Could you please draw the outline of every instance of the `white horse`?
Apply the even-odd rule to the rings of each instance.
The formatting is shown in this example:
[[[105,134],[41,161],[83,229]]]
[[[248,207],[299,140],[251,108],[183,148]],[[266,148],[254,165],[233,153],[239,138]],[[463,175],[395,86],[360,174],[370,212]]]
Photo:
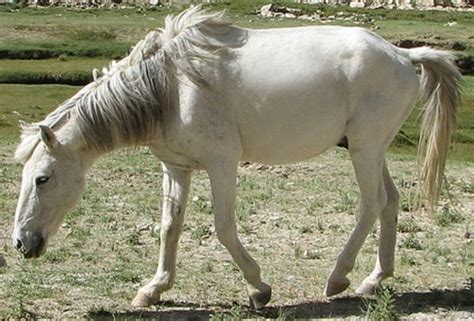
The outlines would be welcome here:
[[[79,200],[84,189],[85,174],[99,156],[121,147],[132,145],[147,145],[163,164],[163,206],[160,251],[157,272],[151,281],[139,290],[132,304],[136,306],[148,306],[158,302],[161,294],[174,284],[177,245],[183,222],[192,171],[203,169],[208,173],[211,184],[217,237],[228,250],[248,281],[248,291],[253,307],[261,308],[270,300],[271,288],[261,280],[259,266],[242,245],[237,235],[234,211],[238,162],[242,160],[264,163],[284,164],[308,159],[341,142],[348,147],[361,193],[359,220],[328,279],[324,294],[330,296],[344,291],[350,283],[347,274],[352,270],[358,252],[377,218],[381,221],[380,242],[375,269],[357,289],[358,294],[371,292],[394,271],[394,253],[399,195],[387,169],[384,154],[401,126],[413,110],[420,88],[426,98],[421,134],[421,151],[426,154],[421,173],[425,195],[432,207],[437,201],[445,163],[448,142],[454,126],[461,76],[453,64],[453,54],[428,48],[405,49],[397,48],[373,33],[360,28],[322,27],[252,30],[235,27],[224,21],[222,13],[206,13],[196,6],[173,18],[168,16],[165,28],[153,31],[137,44],[128,56],[104,70],[102,77],[94,70],[95,81],[85,87],[39,123],[23,126],[22,139],[15,156],[24,165],[22,185],[16,213],[12,244],[28,258],[40,256],[45,252],[49,239],[58,229],[65,215]],[[416,74],[414,63],[421,64],[421,83]]]

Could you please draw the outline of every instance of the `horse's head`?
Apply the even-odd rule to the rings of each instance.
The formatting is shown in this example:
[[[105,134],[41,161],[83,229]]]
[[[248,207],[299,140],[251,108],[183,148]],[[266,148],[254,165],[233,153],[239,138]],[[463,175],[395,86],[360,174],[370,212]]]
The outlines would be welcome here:
[[[77,204],[84,189],[86,168],[78,149],[62,144],[51,129],[45,126],[40,126],[41,139],[24,165],[21,190],[15,217],[15,225],[13,235],[13,246],[23,253],[25,258],[38,257],[46,251],[49,237],[57,231],[68,211]]]

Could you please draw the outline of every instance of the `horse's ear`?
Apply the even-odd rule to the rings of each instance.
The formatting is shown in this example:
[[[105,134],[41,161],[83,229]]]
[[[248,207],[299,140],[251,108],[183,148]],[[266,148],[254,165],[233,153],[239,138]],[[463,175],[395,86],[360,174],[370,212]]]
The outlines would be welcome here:
[[[25,121],[19,120],[19,126],[21,130],[25,130],[28,126],[28,122],[27,124]]]
[[[50,127],[43,125],[39,125],[41,138],[42,140],[48,148],[48,149],[52,151],[53,150],[58,146],[58,141],[53,131]]]

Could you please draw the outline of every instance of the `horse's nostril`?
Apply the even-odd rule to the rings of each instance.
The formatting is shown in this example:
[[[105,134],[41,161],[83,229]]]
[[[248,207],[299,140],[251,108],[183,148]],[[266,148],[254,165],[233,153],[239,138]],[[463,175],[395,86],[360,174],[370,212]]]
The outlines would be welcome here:
[[[23,246],[22,242],[18,239],[17,238],[16,244],[16,248],[17,250],[21,250]]]

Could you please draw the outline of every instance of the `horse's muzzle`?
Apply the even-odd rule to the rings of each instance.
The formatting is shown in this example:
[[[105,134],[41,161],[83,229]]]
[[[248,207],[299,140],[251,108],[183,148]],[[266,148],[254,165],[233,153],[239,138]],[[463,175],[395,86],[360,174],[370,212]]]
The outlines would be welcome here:
[[[28,238],[19,239],[14,240],[14,246],[17,250],[23,254],[24,258],[36,258],[40,256],[45,252],[46,248],[46,241],[44,237],[39,233],[34,233]]]

